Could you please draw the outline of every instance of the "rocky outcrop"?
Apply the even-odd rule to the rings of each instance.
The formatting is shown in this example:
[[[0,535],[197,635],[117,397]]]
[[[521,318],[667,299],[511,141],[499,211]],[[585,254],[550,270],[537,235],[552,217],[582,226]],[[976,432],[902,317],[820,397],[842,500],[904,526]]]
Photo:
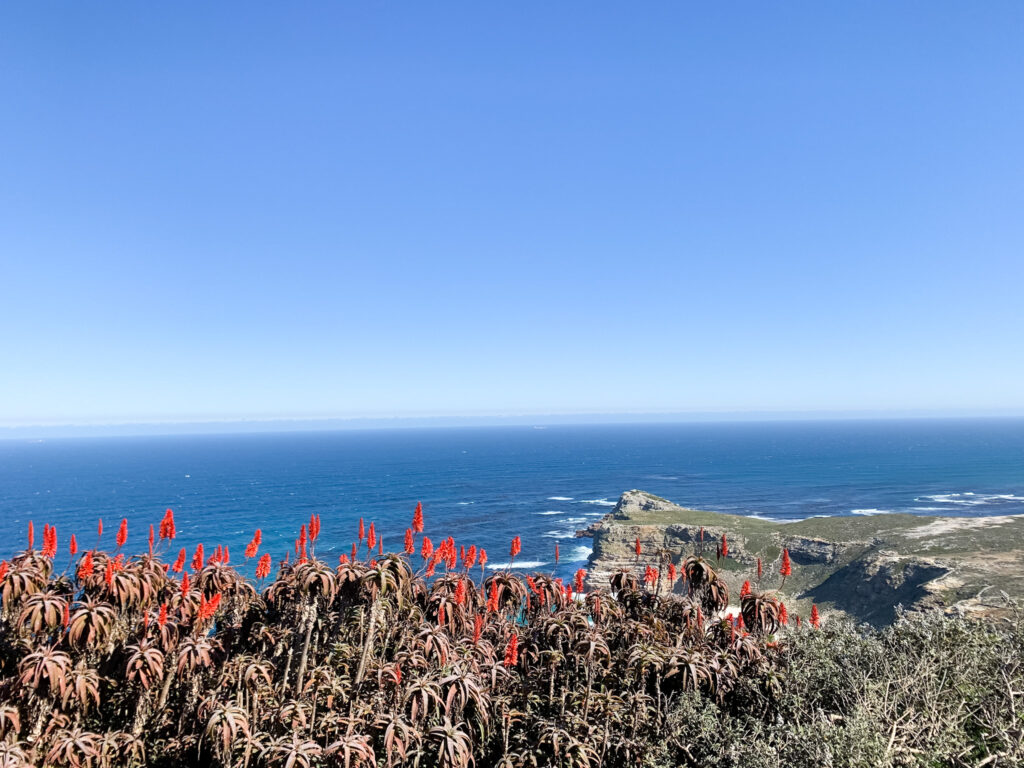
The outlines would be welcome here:
[[[715,564],[736,596],[744,580],[756,582],[757,560],[761,558],[764,576],[760,588],[781,590],[799,611],[813,603],[876,624],[891,622],[899,605],[911,610],[935,606],[950,610],[994,612],[1000,607],[985,596],[1006,593],[1012,598],[1024,596],[1024,519],[1015,517],[943,518],[903,515],[883,515],[859,518],[813,518],[795,523],[779,523],[748,517],[689,509],[635,489],[624,493],[610,514],[577,535],[594,538],[588,580],[593,587],[604,587],[615,571],[660,564],[663,577],[668,563],[696,553],[716,562],[716,550],[723,534],[728,537],[729,555]],[[788,549],[794,570],[784,583],[778,573],[783,548]],[[637,558],[634,545],[639,538],[642,554]]]

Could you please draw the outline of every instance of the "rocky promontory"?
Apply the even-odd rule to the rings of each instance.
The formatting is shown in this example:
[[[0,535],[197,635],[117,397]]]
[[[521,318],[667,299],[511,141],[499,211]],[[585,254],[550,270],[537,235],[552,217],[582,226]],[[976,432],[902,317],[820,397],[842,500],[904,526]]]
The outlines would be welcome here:
[[[1009,599],[1024,598],[1024,516],[938,517],[891,513],[867,517],[816,517],[796,522],[774,522],[752,517],[688,509],[648,493],[634,489],[623,494],[610,514],[577,535],[594,537],[588,580],[592,586],[603,587],[614,572],[669,560],[676,562],[701,549],[700,532],[704,530],[703,556],[715,563],[717,541],[727,534],[729,553],[715,564],[736,597],[745,579],[756,585],[757,558],[764,564],[760,589],[779,590],[800,609],[813,603],[877,625],[891,622],[899,605],[911,610],[933,607],[968,613],[991,613],[1005,610]],[[783,547],[789,549],[793,573],[782,583],[779,569]],[[644,555],[637,559],[634,544],[639,538]]]

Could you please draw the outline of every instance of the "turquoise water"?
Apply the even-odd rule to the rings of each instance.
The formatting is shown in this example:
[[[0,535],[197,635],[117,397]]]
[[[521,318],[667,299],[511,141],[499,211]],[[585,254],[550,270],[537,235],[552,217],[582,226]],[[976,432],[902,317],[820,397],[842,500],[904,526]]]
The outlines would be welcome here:
[[[175,509],[179,546],[228,544],[237,562],[254,527],[262,527],[264,548],[283,558],[312,512],[323,517],[318,553],[333,561],[355,540],[359,517],[375,521],[387,547],[399,548],[417,500],[424,502],[427,535],[485,547],[494,566],[508,561],[509,539],[520,534],[524,545],[516,563],[550,570],[556,541],[562,550],[561,573],[576,569],[589,553],[589,540],[572,538],[574,532],[608,512],[622,490],[641,488],[689,506],[781,520],[801,519],[813,515],[871,515],[882,511],[967,515],[1024,514],[1024,420],[936,420],[930,421],[751,423],[430,429],[259,435],[79,439],[0,442],[0,559],[23,547],[28,519],[57,525],[63,557],[68,534],[75,532],[84,547],[94,544],[97,517],[104,517],[108,544],[121,517],[129,519],[129,548],[144,548],[149,523],[157,524],[166,506]]]

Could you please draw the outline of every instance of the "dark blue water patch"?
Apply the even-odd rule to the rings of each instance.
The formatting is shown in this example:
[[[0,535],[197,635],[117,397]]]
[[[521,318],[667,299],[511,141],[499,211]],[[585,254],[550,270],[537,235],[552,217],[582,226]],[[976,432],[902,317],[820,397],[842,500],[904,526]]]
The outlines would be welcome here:
[[[417,500],[424,502],[428,536],[486,547],[492,564],[507,562],[510,538],[522,535],[523,549],[517,561],[553,568],[554,543],[562,548],[561,574],[570,574],[588,554],[589,539],[573,539],[573,532],[605,514],[624,489],[641,488],[688,506],[779,520],[803,519],[812,515],[876,514],[882,511],[966,515],[1024,514],[1024,420],[917,420],[913,421],[757,423],[427,429],[324,433],[74,439],[0,443],[0,558],[22,548],[28,520],[58,525],[62,553],[72,531],[85,547],[94,544],[97,518],[103,517],[110,538],[121,518],[129,519],[129,550],[144,548],[149,523],[157,524],[166,506],[175,510],[179,534],[174,546],[229,544],[236,561],[256,526],[264,531],[264,547],[280,558],[290,549],[301,524],[316,512],[324,523],[318,551],[335,555],[350,549],[360,517],[375,521],[387,547],[399,548]]]

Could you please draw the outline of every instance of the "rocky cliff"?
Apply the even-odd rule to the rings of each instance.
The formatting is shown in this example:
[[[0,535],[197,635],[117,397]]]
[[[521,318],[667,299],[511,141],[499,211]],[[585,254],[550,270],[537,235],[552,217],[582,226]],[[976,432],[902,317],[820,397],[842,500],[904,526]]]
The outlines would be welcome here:
[[[813,602],[827,609],[842,611],[877,625],[891,621],[899,604],[911,610],[933,606],[965,612],[995,612],[1006,608],[1005,596],[1024,599],[1024,518],[1015,516],[991,517],[929,517],[901,514],[855,517],[812,518],[794,523],[777,523],[750,517],[692,510],[639,490],[625,492],[611,513],[577,536],[593,536],[593,551],[588,568],[591,586],[606,586],[610,575],[620,569],[642,568],[645,563],[656,565],[659,558],[679,563],[680,559],[701,549],[700,530],[704,530],[703,556],[715,562],[717,541],[726,533],[729,544],[729,555],[716,564],[736,597],[744,580],[756,581],[757,558],[763,561],[762,590],[780,589],[802,611]],[[794,569],[783,587],[778,573],[783,548],[788,548]],[[639,537],[644,555],[635,557],[635,541]]]

